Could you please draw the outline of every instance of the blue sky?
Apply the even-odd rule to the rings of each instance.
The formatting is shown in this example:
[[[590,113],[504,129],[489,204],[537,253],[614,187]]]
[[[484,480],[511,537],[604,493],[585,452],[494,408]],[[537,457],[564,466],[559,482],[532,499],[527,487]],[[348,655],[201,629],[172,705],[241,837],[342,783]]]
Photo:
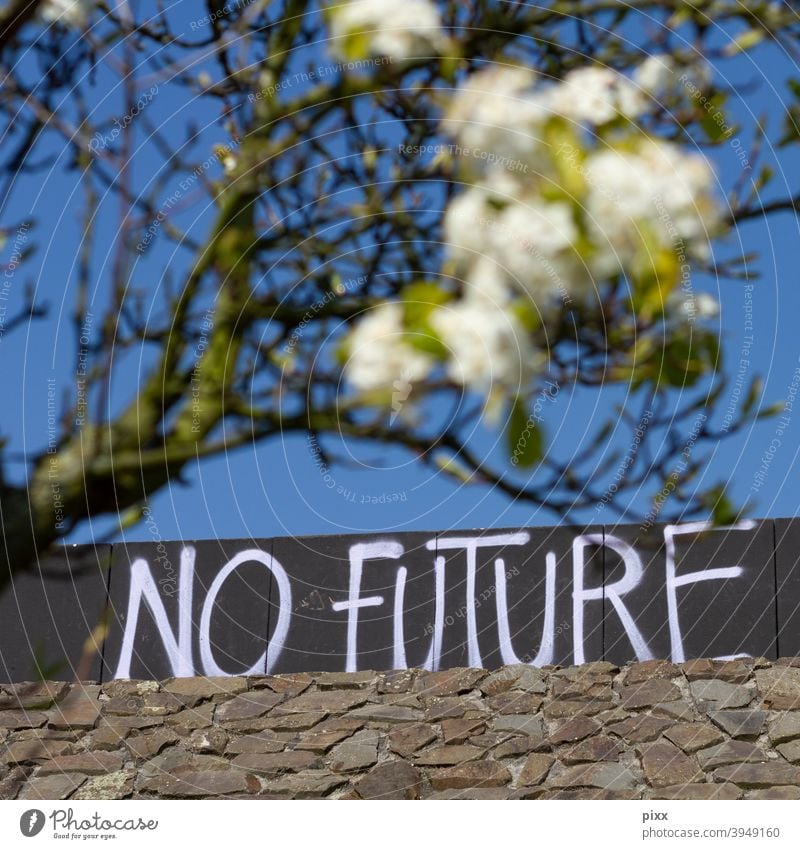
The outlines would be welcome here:
[[[238,450],[188,469],[183,484],[173,484],[151,499],[152,525],[141,524],[125,533],[128,539],[172,538],[251,537],[387,530],[427,530],[475,527],[554,524],[562,518],[515,502],[483,485],[460,485],[425,468],[401,450],[357,447],[358,468],[334,467],[322,474],[304,435],[295,435]],[[80,241],[80,193],[75,171],[64,173],[69,154],[50,148],[59,158],[47,169],[18,182],[1,223],[8,228],[29,213],[37,220],[28,242],[38,245],[38,254],[14,275],[9,291],[9,312],[20,303],[25,282],[35,285],[39,298],[50,303],[52,318],[0,338],[5,399],[2,425],[10,453],[23,454],[47,445],[47,382],[54,379],[59,393],[71,374],[75,335],[69,321],[75,288],[75,262]],[[749,295],[740,281],[694,279],[695,288],[711,292],[721,303],[721,334],[730,369],[736,374],[740,348],[752,334],[745,374],[765,377],[765,399],[770,402],[789,397],[800,361],[800,290],[797,284],[798,223],[793,215],[786,213],[747,223],[718,247],[720,256],[731,256],[739,247],[760,253],[755,268],[761,273]],[[782,422],[773,418],[706,450],[710,453],[705,482],[729,481],[734,499],[754,501],[753,515],[773,517],[797,515],[800,496],[796,485],[800,444],[800,400]],[[786,78],[799,72],[776,47],[762,47],[725,64],[722,70],[732,84],[747,83],[755,86],[732,108],[732,116],[750,131],[755,117],[767,116],[771,139],[780,134]],[[587,424],[624,397],[617,393],[564,393],[547,409],[546,428],[557,453],[574,450],[588,439]],[[147,112],[148,119],[177,127],[187,116],[209,125],[203,140],[204,150],[224,135],[191,103],[185,107],[182,95],[162,85]],[[98,223],[96,315],[102,314],[103,286],[108,281],[115,222],[115,200],[108,198]],[[762,162],[771,162],[777,175],[765,197],[797,194],[800,175],[797,154],[787,149],[776,152],[766,149]],[[172,262],[166,242],[157,240],[134,270],[133,283],[153,295],[164,264]],[[726,143],[712,153],[723,187],[729,187],[742,173],[742,150],[751,155],[752,137],[744,131],[739,148]],[[159,157],[142,133],[134,164],[138,180],[160,168]],[[125,398],[142,367],[135,359],[119,363],[114,392]],[[505,437],[480,424],[474,440],[487,454],[499,455]],[[77,528],[72,540],[80,543],[109,530],[107,519]],[[196,221],[194,235],[202,233],[207,217],[203,208],[189,207],[183,219]],[[98,95],[96,113],[114,115],[119,92],[109,91],[107,103]],[[603,512],[591,509],[569,516],[574,523],[610,520]],[[716,421],[721,420],[733,387],[723,392]],[[9,477],[20,480],[24,466],[16,462]],[[745,313],[752,302],[752,330],[745,324]],[[636,506],[646,505],[652,492],[637,497]]]

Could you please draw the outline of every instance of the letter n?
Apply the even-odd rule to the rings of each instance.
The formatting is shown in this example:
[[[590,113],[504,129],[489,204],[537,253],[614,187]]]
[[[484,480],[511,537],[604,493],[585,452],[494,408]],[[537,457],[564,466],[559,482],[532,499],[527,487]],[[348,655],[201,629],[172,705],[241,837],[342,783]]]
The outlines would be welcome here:
[[[195,548],[185,547],[181,550],[178,599],[179,609],[177,640],[173,631],[156,582],[153,578],[148,562],[143,559],[136,559],[131,566],[127,614],[121,650],[114,679],[130,679],[130,670],[140,609],[143,601],[147,603],[168,657],[174,677],[190,677],[194,675],[194,667],[192,655],[191,613],[195,558]]]

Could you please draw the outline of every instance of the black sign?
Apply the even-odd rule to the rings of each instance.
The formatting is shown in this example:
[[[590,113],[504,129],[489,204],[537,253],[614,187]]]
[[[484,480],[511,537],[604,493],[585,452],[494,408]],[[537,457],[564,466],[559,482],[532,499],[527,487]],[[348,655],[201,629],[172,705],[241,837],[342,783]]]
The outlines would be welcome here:
[[[247,540],[187,541],[68,548],[35,571],[16,576],[0,600],[0,677],[16,681],[48,676],[99,679],[407,668],[498,667],[506,664],[565,665],[603,659],[617,663],[655,658],[766,656],[800,652],[800,521],[770,520],[721,528],[702,523],[643,527],[533,528]]]

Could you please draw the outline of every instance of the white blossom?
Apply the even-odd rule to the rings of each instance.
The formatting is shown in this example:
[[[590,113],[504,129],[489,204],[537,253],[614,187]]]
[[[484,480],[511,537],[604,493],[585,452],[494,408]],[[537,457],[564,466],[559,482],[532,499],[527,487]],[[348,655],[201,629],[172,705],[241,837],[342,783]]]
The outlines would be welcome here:
[[[384,0],[352,0],[333,7],[331,20],[332,50],[343,59],[354,58],[347,55],[347,39],[364,37],[367,55],[388,57],[400,61],[438,54],[446,50],[448,43],[437,7],[429,0],[405,0],[388,3]]]
[[[632,119],[638,117],[646,111],[647,102],[636,85],[627,78],[611,69],[594,66],[575,69],[566,75],[562,83],[548,92],[548,100],[559,113],[571,120],[581,124],[600,125],[607,123],[621,116]]]
[[[81,28],[86,26],[95,3],[91,0],[45,0],[38,11],[42,19],[47,22],[57,22],[67,26]]]
[[[656,232],[660,243],[684,248],[687,253],[702,256],[707,254],[709,237],[721,216],[721,209],[713,195],[714,173],[706,159],[698,154],[688,153],[671,143],[649,139],[634,149],[605,149],[590,155],[586,168],[588,191],[586,206],[590,228],[600,252],[596,259],[598,272],[605,273],[622,268],[636,257],[641,245],[641,228],[645,225]]]
[[[449,352],[446,372],[452,380],[466,388],[488,394],[493,387],[500,386],[512,391],[518,391],[523,385],[535,358],[525,333],[512,312],[498,307],[480,296],[468,296],[455,303],[438,308],[431,317],[431,324],[438,333]]]
[[[479,155],[484,152],[492,154],[492,161],[502,163],[500,167],[492,169],[497,175],[509,170],[536,172],[546,164],[541,145],[541,127],[550,115],[549,106],[533,98],[530,91],[537,77],[531,69],[514,66],[493,66],[473,73],[454,95],[443,117],[442,128],[450,136],[455,139],[464,152],[464,162],[474,170],[484,169],[492,163]]]
[[[346,378],[359,391],[391,390],[395,383],[413,383],[427,376],[434,364],[431,357],[410,344],[408,334],[403,325],[403,311],[400,303],[388,302],[374,308],[357,323],[349,339],[349,357],[346,367]]]
[[[688,100],[710,84],[712,75],[710,66],[705,61],[695,61],[688,64],[680,64],[671,55],[655,55],[648,58],[638,66],[633,76],[634,81],[644,93],[659,101]]]
[[[574,247],[578,235],[572,208],[566,202],[546,202],[535,192],[511,197],[492,194],[486,188],[478,186],[467,189],[451,203],[444,218],[444,232],[449,254],[458,272],[469,288],[498,303],[507,302],[512,292],[526,291],[541,306],[558,294],[583,293],[591,282],[583,263]]]

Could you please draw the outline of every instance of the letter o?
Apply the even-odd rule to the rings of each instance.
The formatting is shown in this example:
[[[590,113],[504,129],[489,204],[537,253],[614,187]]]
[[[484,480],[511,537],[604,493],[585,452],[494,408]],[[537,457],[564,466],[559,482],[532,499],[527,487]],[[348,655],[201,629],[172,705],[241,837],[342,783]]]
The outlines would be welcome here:
[[[225,676],[231,675],[218,666],[213,656],[210,638],[210,620],[216,598],[225,580],[242,564],[248,562],[259,562],[266,567],[277,581],[280,599],[278,621],[269,646],[277,645],[276,650],[265,652],[250,669],[240,674],[249,675],[260,674],[269,653],[269,661],[265,670],[269,673],[283,647],[289,627],[291,615],[291,587],[288,576],[280,563],[269,554],[260,549],[249,549],[239,553],[226,564],[216,576],[209,589],[204,602],[200,622],[199,647],[205,674]]]

